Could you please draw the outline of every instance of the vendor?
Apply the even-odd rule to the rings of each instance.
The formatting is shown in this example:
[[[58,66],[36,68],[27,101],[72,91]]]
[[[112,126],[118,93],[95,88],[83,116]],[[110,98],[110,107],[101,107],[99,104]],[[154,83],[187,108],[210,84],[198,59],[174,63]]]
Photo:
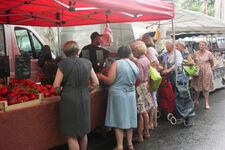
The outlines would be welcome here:
[[[50,48],[48,45],[44,45],[40,53],[40,55],[38,60],[38,64],[42,69],[46,61],[51,61],[53,59],[52,56]]]
[[[80,54],[80,57],[86,58],[90,60],[92,62],[93,68],[95,72],[100,72],[102,67],[103,67],[105,59],[108,57],[109,52],[103,48],[98,46],[100,45],[100,37],[103,35],[101,35],[97,32],[93,32],[90,37],[91,39],[91,44],[87,45],[86,46],[82,48],[82,50]]]

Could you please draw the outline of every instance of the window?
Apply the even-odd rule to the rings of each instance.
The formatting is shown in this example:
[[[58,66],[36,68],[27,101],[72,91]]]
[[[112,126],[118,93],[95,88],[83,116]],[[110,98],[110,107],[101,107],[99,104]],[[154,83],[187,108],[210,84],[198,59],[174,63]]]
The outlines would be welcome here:
[[[40,54],[42,47],[42,45],[38,39],[33,33],[33,32],[30,31],[26,29],[22,28],[16,28],[15,31],[18,47],[20,51],[21,55],[29,56],[31,58],[38,58]]]
[[[25,29],[16,29],[15,31],[17,43],[18,47],[20,51],[21,55],[30,56],[30,58],[33,58],[33,56],[31,44],[28,33],[29,32]]]
[[[35,53],[37,55],[35,55],[38,59],[42,48],[42,45],[32,32],[30,32],[30,33],[34,47]]]

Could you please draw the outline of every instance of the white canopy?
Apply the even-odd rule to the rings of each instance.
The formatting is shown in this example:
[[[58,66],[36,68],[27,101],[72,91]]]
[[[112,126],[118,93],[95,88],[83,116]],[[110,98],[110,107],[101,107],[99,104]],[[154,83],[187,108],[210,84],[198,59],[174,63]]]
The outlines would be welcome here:
[[[175,32],[176,38],[181,37],[182,34],[184,38],[185,37],[199,35],[223,34],[225,34],[225,22],[215,18],[199,12],[188,10],[183,9],[179,8],[175,8],[175,13],[174,22]],[[144,33],[142,32],[150,32],[154,31],[154,26],[151,25],[158,25],[159,21],[155,22],[156,21],[152,22],[153,21],[149,22],[144,22],[132,23],[136,37]],[[162,20],[164,21],[160,21],[160,31],[161,36],[163,39],[166,38],[166,35],[172,35],[172,29],[171,20]],[[147,30],[146,27],[150,27]]]
[[[174,21],[175,33],[176,35],[185,34],[205,34],[203,35],[212,34],[218,34],[225,33],[225,22],[215,18],[199,12],[188,10],[183,9],[179,8],[175,8],[175,16]],[[160,21],[162,22],[160,23],[165,25],[166,33],[168,34],[172,34],[171,23],[168,23],[168,21]]]

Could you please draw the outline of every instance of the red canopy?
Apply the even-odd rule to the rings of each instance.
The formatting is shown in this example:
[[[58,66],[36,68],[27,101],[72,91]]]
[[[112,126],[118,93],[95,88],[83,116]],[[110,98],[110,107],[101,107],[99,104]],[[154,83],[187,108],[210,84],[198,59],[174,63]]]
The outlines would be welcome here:
[[[5,24],[18,24],[22,25],[43,26],[72,26],[79,25],[102,24],[107,22],[111,23],[132,22],[141,21],[164,20],[170,19],[174,18],[174,8],[173,3],[162,0],[0,0],[0,23]]]

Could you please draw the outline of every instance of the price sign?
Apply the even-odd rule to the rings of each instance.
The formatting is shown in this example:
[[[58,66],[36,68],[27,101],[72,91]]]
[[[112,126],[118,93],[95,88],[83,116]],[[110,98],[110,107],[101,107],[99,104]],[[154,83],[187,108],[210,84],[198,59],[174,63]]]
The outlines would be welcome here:
[[[23,56],[19,55],[16,55],[15,58],[15,78],[16,80],[20,80],[30,78],[31,71],[30,70],[30,58],[28,57]]]
[[[9,77],[10,75],[9,59],[9,56],[0,56],[0,77]]]

